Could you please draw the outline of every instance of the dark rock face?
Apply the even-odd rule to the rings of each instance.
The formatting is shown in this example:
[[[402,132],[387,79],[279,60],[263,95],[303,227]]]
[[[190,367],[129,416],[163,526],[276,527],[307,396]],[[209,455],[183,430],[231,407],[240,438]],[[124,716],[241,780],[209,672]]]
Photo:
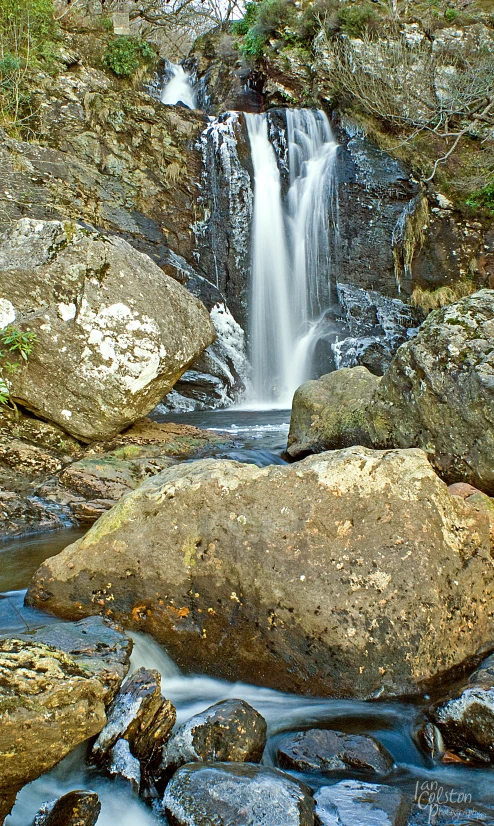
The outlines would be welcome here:
[[[470,677],[467,685],[452,698],[438,704],[428,713],[439,729],[443,737],[445,748],[458,754],[465,759],[473,762],[494,763],[494,654],[484,661],[481,665]]]
[[[195,762],[243,762],[256,763],[261,760],[266,742],[266,723],[262,716],[246,702],[241,700],[228,700],[218,703],[187,721],[173,736],[164,749],[160,772],[167,772],[186,763]]]
[[[348,735],[337,731],[313,729],[298,734],[286,736],[278,745],[276,759],[281,768],[304,772],[309,771],[336,772],[344,770],[350,770],[364,774],[385,775],[393,768],[393,759],[384,747],[372,737],[363,735]]]
[[[108,722],[93,746],[92,755],[94,759],[102,760],[121,737],[128,740],[132,754],[140,760],[149,762],[155,750],[163,745],[170,735],[176,719],[176,711],[172,704],[161,696],[161,676],[159,672],[140,668],[124,685],[108,712]]]
[[[289,776],[274,769],[244,764],[236,765],[221,763],[187,765],[178,770],[168,785],[160,807],[172,826],[209,826],[214,822],[216,826],[252,826],[259,824],[266,826],[314,826],[314,802],[309,789]]]
[[[317,823],[321,826],[384,826],[406,826],[410,809],[410,805],[401,791],[393,787],[359,782],[354,780],[347,780],[330,787],[323,787],[315,794]]]
[[[53,804],[45,804],[35,818],[32,826],[95,826],[101,810],[101,804],[96,793],[88,791],[73,791],[60,798]]]
[[[441,674],[469,659],[492,638],[491,601],[494,572],[492,568],[488,518],[451,494],[419,450],[378,452],[356,447],[310,457],[293,465],[260,468],[231,461],[203,460],[165,470],[125,497],[80,540],[41,565],[29,588],[27,602],[71,619],[83,613],[108,612],[126,624],[155,636],[181,668],[311,694],[366,697],[420,692]]]

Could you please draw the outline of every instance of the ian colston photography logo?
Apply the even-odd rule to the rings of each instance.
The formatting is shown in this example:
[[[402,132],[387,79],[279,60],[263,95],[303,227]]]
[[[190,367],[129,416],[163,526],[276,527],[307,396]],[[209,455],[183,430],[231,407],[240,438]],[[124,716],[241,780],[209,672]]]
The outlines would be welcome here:
[[[467,805],[472,803],[472,795],[464,791],[442,785],[436,780],[428,780],[426,781],[417,781],[415,788],[415,793],[414,802],[420,810],[426,812],[428,816],[428,824],[435,824],[442,808],[460,804]]]

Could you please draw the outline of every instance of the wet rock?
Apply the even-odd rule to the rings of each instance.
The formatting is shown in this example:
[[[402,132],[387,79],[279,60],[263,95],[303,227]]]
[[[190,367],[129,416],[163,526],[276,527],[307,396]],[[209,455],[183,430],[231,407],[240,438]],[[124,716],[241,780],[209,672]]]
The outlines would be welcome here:
[[[444,754],[445,750],[443,738],[439,728],[428,720],[422,717],[418,722],[417,726],[413,734],[414,739],[419,748],[433,760],[440,759]]]
[[[131,639],[123,634],[121,629],[113,623],[100,617],[88,617],[76,623],[55,623],[25,635],[32,642],[45,644],[64,652],[88,672],[99,680],[105,688],[105,705],[109,704],[117,693],[129,669],[131,652],[133,644]]]
[[[215,338],[214,328],[206,309],[174,280],[168,277],[147,257],[119,238],[109,238],[74,223],[51,222],[22,219],[0,238],[0,269],[2,273],[2,295],[17,326],[35,333],[38,340],[28,361],[11,378],[11,397],[38,415],[55,423],[80,440],[88,442],[110,438],[153,408],[173,386],[184,370]]]
[[[494,655],[490,655],[470,677],[468,683],[454,697],[438,704],[430,710],[429,715],[442,734],[446,749],[469,761],[494,763]]]
[[[288,455],[295,457],[309,453],[315,453],[330,449],[336,449],[353,444],[369,444],[367,414],[367,408],[375,391],[379,384],[379,379],[362,366],[351,368],[343,368],[321,377],[320,379],[306,382],[296,390],[293,401],[287,449]]]
[[[126,682],[108,712],[108,722],[93,746],[92,755],[96,760],[104,759],[109,751],[121,737],[128,740],[132,754],[140,760],[149,761],[156,749],[164,744],[170,735],[176,719],[175,707],[161,696],[161,674],[157,671],[140,668]]]
[[[120,780],[129,785],[134,792],[139,793],[141,778],[141,768],[139,760],[132,755],[128,739],[120,738],[111,749],[109,753],[110,762],[106,771],[111,778]]]
[[[454,789],[443,788],[442,795],[453,790],[453,796],[455,800],[459,800],[459,805],[453,806],[446,803],[444,799],[437,803],[435,790],[428,791],[419,788],[417,796],[423,795],[419,804],[413,805],[407,826],[428,826],[432,823],[436,826],[475,826],[476,823],[491,826],[494,821],[494,810],[480,806],[472,806],[472,794],[467,791],[462,791]],[[425,786],[426,782],[420,785]]]
[[[131,627],[145,631],[161,642],[180,667],[282,689],[320,695],[366,697],[417,693],[475,655],[492,638],[490,607],[494,580],[487,518],[448,492],[420,450],[375,451],[356,447],[309,457],[293,465],[259,467],[221,460],[200,460],[163,471],[126,496],[81,539],[41,566],[29,586],[27,603],[73,619],[84,613],[107,613]]]
[[[321,826],[387,826],[406,826],[410,809],[410,805],[406,798],[400,790],[389,786],[366,783],[354,780],[346,780],[329,787],[323,787],[315,794],[316,810],[316,822]]]
[[[281,768],[304,772],[311,771],[334,772],[334,771],[351,770],[362,773],[384,775],[390,772],[394,763],[393,758],[381,744],[372,737],[363,735],[352,735],[330,730],[314,729],[284,737],[278,745],[276,759]]]
[[[101,804],[96,793],[89,791],[73,791],[59,798],[55,803],[44,804],[34,819],[33,826],[95,826],[101,810]]]
[[[20,788],[50,769],[78,745],[101,730],[106,723],[105,702],[106,690],[100,680],[65,653],[43,643],[21,639],[0,640],[0,779],[3,797],[2,804],[10,797],[10,802]],[[6,815],[8,810],[0,810],[0,818]]]
[[[187,721],[173,736],[164,749],[159,773],[167,772],[186,763],[199,761],[232,762],[243,762],[256,763],[261,760],[265,748],[267,726],[263,717],[244,700],[225,700],[214,705]]]
[[[242,826],[246,824],[262,824],[268,826],[314,826],[314,802],[307,787],[285,774],[274,769],[244,764],[210,763],[186,765],[176,772],[166,789],[160,810],[168,819],[172,826],[209,826],[214,822],[216,826]]]
[[[65,527],[70,523],[69,516],[66,510],[39,496],[26,494],[0,488],[0,531],[3,538],[20,536],[41,531],[49,531]]]

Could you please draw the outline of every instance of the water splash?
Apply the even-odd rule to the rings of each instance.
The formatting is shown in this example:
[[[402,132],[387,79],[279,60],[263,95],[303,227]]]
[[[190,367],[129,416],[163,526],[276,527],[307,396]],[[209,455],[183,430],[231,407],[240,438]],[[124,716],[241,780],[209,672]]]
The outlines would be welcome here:
[[[254,209],[252,231],[251,317],[250,322],[253,397],[258,405],[289,407],[296,388],[310,376],[312,359],[317,341],[326,335],[323,312],[333,303],[331,281],[338,245],[338,213],[335,168],[338,145],[333,138],[328,120],[323,112],[308,110],[286,110],[286,139],[273,139],[269,115],[246,115],[254,173]],[[284,199],[280,166],[288,168],[289,190]],[[278,159],[275,149],[275,143],[284,150]]]
[[[181,65],[169,63],[169,76],[171,73],[171,79],[167,79],[163,86],[160,99],[163,104],[170,105],[176,105],[181,103],[190,109],[196,109],[196,104],[195,93],[190,83],[190,76],[185,71]]]

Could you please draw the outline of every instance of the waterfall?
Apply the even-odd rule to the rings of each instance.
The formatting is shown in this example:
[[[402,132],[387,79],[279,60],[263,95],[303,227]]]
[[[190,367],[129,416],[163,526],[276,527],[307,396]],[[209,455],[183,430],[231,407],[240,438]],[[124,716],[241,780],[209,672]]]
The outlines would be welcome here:
[[[190,82],[190,78],[181,65],[169,63],[169,71],[172,77],[164,83],[161,93],[161,101],[163,104],[174,105],[181,103],[192,110],[196,108],[195,94]]]
[[[331,306],[331,275],[338,244],[337,192],[335,182],[335,166],[337,147],[324,112],[307,110],[286,110],[286,143],[289,184],[287,195],[283,197],[282,178],[276,153],[270,137],[270,115],[246,115],[254,173],[254,204],[252,229],[251,304],[250,328],[253,400],[257,405],[290,407],[295,389],[310,376],[312,358],[317,342],[327,334],[326,310]]]

